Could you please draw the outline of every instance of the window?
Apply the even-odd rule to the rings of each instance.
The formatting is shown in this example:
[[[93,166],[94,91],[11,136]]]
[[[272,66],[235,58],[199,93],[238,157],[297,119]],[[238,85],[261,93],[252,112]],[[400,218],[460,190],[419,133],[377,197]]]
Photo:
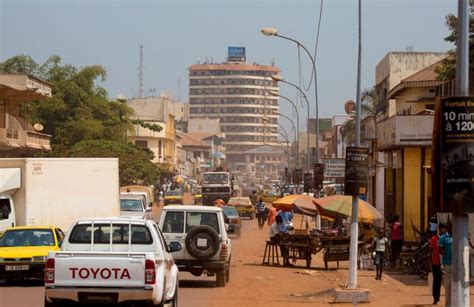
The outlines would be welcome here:
[[[6,231],[0,240],[0,247],[10,247],[33,246],[54,246],[55,244],[53,235],[52,230],[48,229],[29,229],[25,230],[12,230]]]
[[[137,198],[138,199],[120,199],[120,211],[137,212],[143,212],[144,210],[142,200]]]
[[[217,214],[213,212],[209,213],[210,212],[189,212],[187,213],[186,224],[186,233],[187,233],[193,228],[197,226],[204,225],[210,226],[211,227],[219,233],[219,225],[218,221]]]
[[[167,211],[166,214],[163,226],[163,232],[166,233],[183,233],[184,231],[184,212]]]
[[[92,240],[92,232],[93,234],[94,244],[109,244],[111,232],[110,224],[94,224],[93,230],[91,224],[79,224],[74,227],[69,238],[69,243],[82,244],[90,244]],[[153,240],[149,231],[145,225],[131,225],[131,244],[144,244],[149,245],[153,243]],[[128,244],[129,236],[129,224],[112,224],[112,238],[113,244]]]
[[[6,198],[7,199],[0,199],[0,220],[7,219],[9,218],[11,211],[10,199]]]
[[[137,147],[144,148],[148,148],[148,142],[143,140],[135,140],[135,144]]]

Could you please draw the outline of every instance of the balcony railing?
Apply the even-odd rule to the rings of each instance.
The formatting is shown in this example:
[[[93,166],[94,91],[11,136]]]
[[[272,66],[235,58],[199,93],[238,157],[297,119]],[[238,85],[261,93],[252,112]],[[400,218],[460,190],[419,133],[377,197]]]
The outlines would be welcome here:
[[[29,131],[13,129],[9,128],[0,128],[0,148],[13,148],[26,147],[36,149],[38,149],[51,150],[50,141],[51,136],[49,135],[33,131]]]
[[[431,145],[433,125],[433,121],[434,117],[431,115],[421,115],[399,116],[397,115],[377,123],[377,144],[379,148],[384,148],[401,146],[427,146]]]

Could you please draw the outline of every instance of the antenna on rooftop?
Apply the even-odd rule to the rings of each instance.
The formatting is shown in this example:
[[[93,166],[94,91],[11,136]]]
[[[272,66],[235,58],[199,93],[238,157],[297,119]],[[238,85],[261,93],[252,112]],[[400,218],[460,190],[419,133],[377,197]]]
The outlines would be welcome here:
[[[139,90],[138,97],[141,98],[143,97],[144,91],[144,87],[143,89],[144,83],[144,68],[143,61],[144,63],[143,48],[144,48],[143,45],[140,45],[140,51],[139,70],[138,78],[139,84]]]

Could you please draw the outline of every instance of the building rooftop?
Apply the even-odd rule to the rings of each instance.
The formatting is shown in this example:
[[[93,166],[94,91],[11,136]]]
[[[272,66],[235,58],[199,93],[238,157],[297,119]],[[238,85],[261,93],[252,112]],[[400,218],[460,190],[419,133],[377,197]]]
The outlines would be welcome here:
[[[204,149],[210,149],[210,146],[205,143],[199,139],[198,139],[187,133],[178,132],[177,134],[181,137],[181,142],[182,146],[196,147],[200,147]]]
[[[439,65],[441,61],[437,61],[431,65],[423,69],[422,69],[415,73],[404,79],[389,92],[387,96],[390,99],[394,97],[398,93],[402,90],[409,87],[427,87],[438,86],[444,82],[437,79],[437,75],[435,71],[436,67]]]
[[[199,140],[204,140],[210,137],[215,136],[219,137],[223,137],[223,133],[219,132],[190,132],[187,134]]]
[[[231,62],[233,63],[210,64],[195,64],[190,66],[189,69],[190,71],[205,70],[223,70],[244,71],[265,71],[277,73],[281,71],[276,66],[265,65]]]

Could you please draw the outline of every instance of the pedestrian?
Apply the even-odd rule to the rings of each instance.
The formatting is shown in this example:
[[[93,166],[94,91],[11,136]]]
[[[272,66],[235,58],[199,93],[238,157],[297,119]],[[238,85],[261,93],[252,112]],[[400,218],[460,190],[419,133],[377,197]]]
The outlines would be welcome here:
[[[430,241],[431,255],[431,259],[433,282],[432,289],[433,301],[433,305],[437,305],[440,299],[441,284],[442,280],[441,258],[438,243],[440,237],[445,233],[446,229],[446,224],[441,223],[437,226],[439,233],[434,234]]]
[[[392,267],[396,269],[396,260],[397,262],[399,256],[402,251],[403,245],[403,229],[402,225],[399,220],[399,216],[395,215],[391,224],[390,223],[391,243],[391,252],[392,250],[391,259]]]
[[[256,214],[259,228],[262,229],[265,223],[266,218],[265,211],[266,207],[264,202],[263,202],[261,198],[257,201],[256,206]]]
[[[451,231],[452,225],[449,221],[447,227],[443,235],[441,235],[438,241],[439,251],[442,257],[442,262],[441,260],[443,274],[443,278],[445,289],[445,306],[451,306],[451,286],[452,264],[452,238]]]
[[[267,221],[267,223],[270,227],[272,225],[275,220],[277,214],[277,210],[276,208],[272,206],[269,210]]]
[[[374,259],[374,264],[376,267],[376,274],[375,279],[377,280],[381,280],[384,264],[385,266],[385,260],[387,251],[388,239],[385,235],[385,233],[383,229],[379,229],[377,237],[374,238],[372,244],[372,251]]]

